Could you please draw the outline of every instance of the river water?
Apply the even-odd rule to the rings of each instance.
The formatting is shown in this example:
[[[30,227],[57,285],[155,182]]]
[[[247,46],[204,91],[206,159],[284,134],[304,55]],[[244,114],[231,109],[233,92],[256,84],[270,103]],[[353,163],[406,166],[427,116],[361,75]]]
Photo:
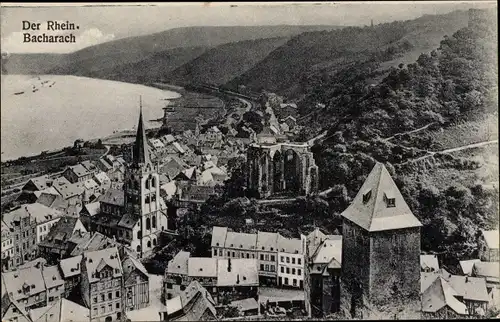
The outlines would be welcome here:
[[[45,150],[52,150],[73,144],[75,140],[80,138],[84,140],[108,136],[115,131],[136,128],[139,112],[139,97],[142,96],[143,115],[145,120],[159,119],[163,113],[162,109],[170,99],[180,97],[178,93],[135,84],[73,76],[49,75],[32,76],[20,75],[2,75],[1,80],[1,160],[4,161],[24,156],[36,155]],[[147,128],[160,125],[158,123],[145,124]]]

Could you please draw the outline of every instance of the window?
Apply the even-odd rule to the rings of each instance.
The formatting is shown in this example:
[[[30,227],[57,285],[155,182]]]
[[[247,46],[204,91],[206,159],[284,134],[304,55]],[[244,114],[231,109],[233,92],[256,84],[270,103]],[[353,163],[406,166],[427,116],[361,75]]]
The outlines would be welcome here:
[[[148,240],[147,245],[148,248],[151,248],[151,242],[152,241]]]
[[[286,269],[286,273],[289,274],[290,274],[290,269],[288,266]]]
[[[286,263],[290,263],[290,258],[288,257],[286,257]]]
[[[139,229],[139,231],[137,231],[137,239],[141,239],[142,237],[142,233]]]
[[[38,294],[35,296],[35,300],[39,301],[38,300],[40,299],[40,295]]]
[[[157,221],[156,216],[153,216],[152,219],[152,227],[155,228],[157,227]]]
[[[267,253],[265,256],[265,260],[268,261],[269,261],[269,256]]]
[[[213,256],[215,256],[216,258],[217,254],[217,249],[214,249],[213,252]]]
[[[269,271],[269,265],[266,264],[265,267],[265,271]]]
[[[149,230],[151,229],[151,223],[150,218],[147,218],[146,221],[146,229]]]
[[[101,307],[101,314],[104,314],[105,312],[105,307],[103,304]]]
[[[270,265],[270,270],[271,272],[275,272],[275,266],[274,265]]]
[[[288,278],[285,277],[284,282],[285,280],[284,284],[286,285],[289,285],[289,281]]]
[[[296,269],[294,268],[292,268],[292,274],[295,275],[296,271]]]
[[[116,304],[116,309],[119,309],[120,308],[120,304],[118,301]]]
[[[219,256],[223,256],[223,252],[222,249],[219,249]]]
[[[230,255],[230,251],[227,252],[227,257],[228,257],[232,256]]]
[[[101,302],[105,301],[105,294],[103,293],[101,293]]]
[[[270,258],[271,261],[275,261],[275,256],[273,255],[271,255]]]
[[[247,259],[250,258],[250,254],[248,253],[246,253],[246,257]]]
[[[295,264],[295,259],[296,258],[292,257],[292,264]]]
[[[49,298],[49,302],[50,302],[54,301],[54,297],[52,296],[50,297]]]
[[[232,257],[236,257],[235,254],[234,250],[232,253]]]
[[[262,254],[260,254],[260,260],[264,260],[264,255]]]
[[[98,309],[99,308],[95,307],[93,309],[93,316],[99,315],[98,314]]]
[[[94,297],[93,298],[93,303],[97,303],[97,296],[96,296]]]
[[[108,312],[112,312],[113,311],[113,307],[112,304],[108,304]]]
[[[112,294],[110,291],[108,294],[108,300],[112,300]]]
[[[260,264],[260,270],[263,271],[264,271],[264,264]]]
[[[297,280],[295,279],[293,279],[293,286],[297,286]]]
[[[284,273],[284,268],[282,265],[280,268],[281,273]]]
[[[298,258],[297,260],[299,265],[301,265],[301,258]]]
[[[297,275],[302,275],[302,273],[301,269],[298,269],[297,271]]]

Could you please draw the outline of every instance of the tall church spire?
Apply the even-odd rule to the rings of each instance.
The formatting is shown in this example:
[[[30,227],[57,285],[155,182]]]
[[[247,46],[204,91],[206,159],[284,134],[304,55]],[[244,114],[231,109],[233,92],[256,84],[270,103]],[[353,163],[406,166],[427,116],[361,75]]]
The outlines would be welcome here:
[[[142,95],[140,98],[140,110],[139,121],[137,129],[136,139],[133,150],[133,163],[137,165],[141,164],[145,164],[150,162],[149,155],[147,139],[143,120],[142,111]]]

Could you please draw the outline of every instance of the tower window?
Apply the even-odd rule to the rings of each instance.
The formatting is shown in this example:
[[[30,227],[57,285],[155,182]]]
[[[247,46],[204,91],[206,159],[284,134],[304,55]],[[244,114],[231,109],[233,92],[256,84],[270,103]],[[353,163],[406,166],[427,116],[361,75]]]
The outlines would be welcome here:
[[[363,203],[365,204],[370,200],[372,192],[371,189],[369,189],[363,192]]]
[[[393,194],[389,192],[385,192],[384,195],[384,200],[386,204],[387,208],[395,207],[395,198]]]
[[[152,227],[155,228],[157,227],[157,223],[156,216],[153,216],[152,219]]]
[[[147,230],[151,229],[151,222],[150,218],[147,218],[146,221],[146,228]]]

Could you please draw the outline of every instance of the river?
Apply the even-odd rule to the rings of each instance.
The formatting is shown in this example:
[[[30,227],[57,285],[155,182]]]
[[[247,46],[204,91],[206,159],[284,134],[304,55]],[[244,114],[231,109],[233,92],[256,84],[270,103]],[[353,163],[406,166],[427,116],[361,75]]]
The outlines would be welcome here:
[[[139,112],[139,97],[142,96],[143,115],[145,120],[159,119],[163,113],[162,109],[168,103],[168,99],[177,98],[180,94],[170,91],[135,84],[73,76],[51,75],[30,76],[24,75],[1,75],[1,160],[5,161],[24,156],[36,155],[45,150],[52,150],[73,144],[75,140],[80,138],[85,140],[104,137],[116,131],[135,128],[137,124]],[[145,127],[159,126],[159,123],[151,123]]]

